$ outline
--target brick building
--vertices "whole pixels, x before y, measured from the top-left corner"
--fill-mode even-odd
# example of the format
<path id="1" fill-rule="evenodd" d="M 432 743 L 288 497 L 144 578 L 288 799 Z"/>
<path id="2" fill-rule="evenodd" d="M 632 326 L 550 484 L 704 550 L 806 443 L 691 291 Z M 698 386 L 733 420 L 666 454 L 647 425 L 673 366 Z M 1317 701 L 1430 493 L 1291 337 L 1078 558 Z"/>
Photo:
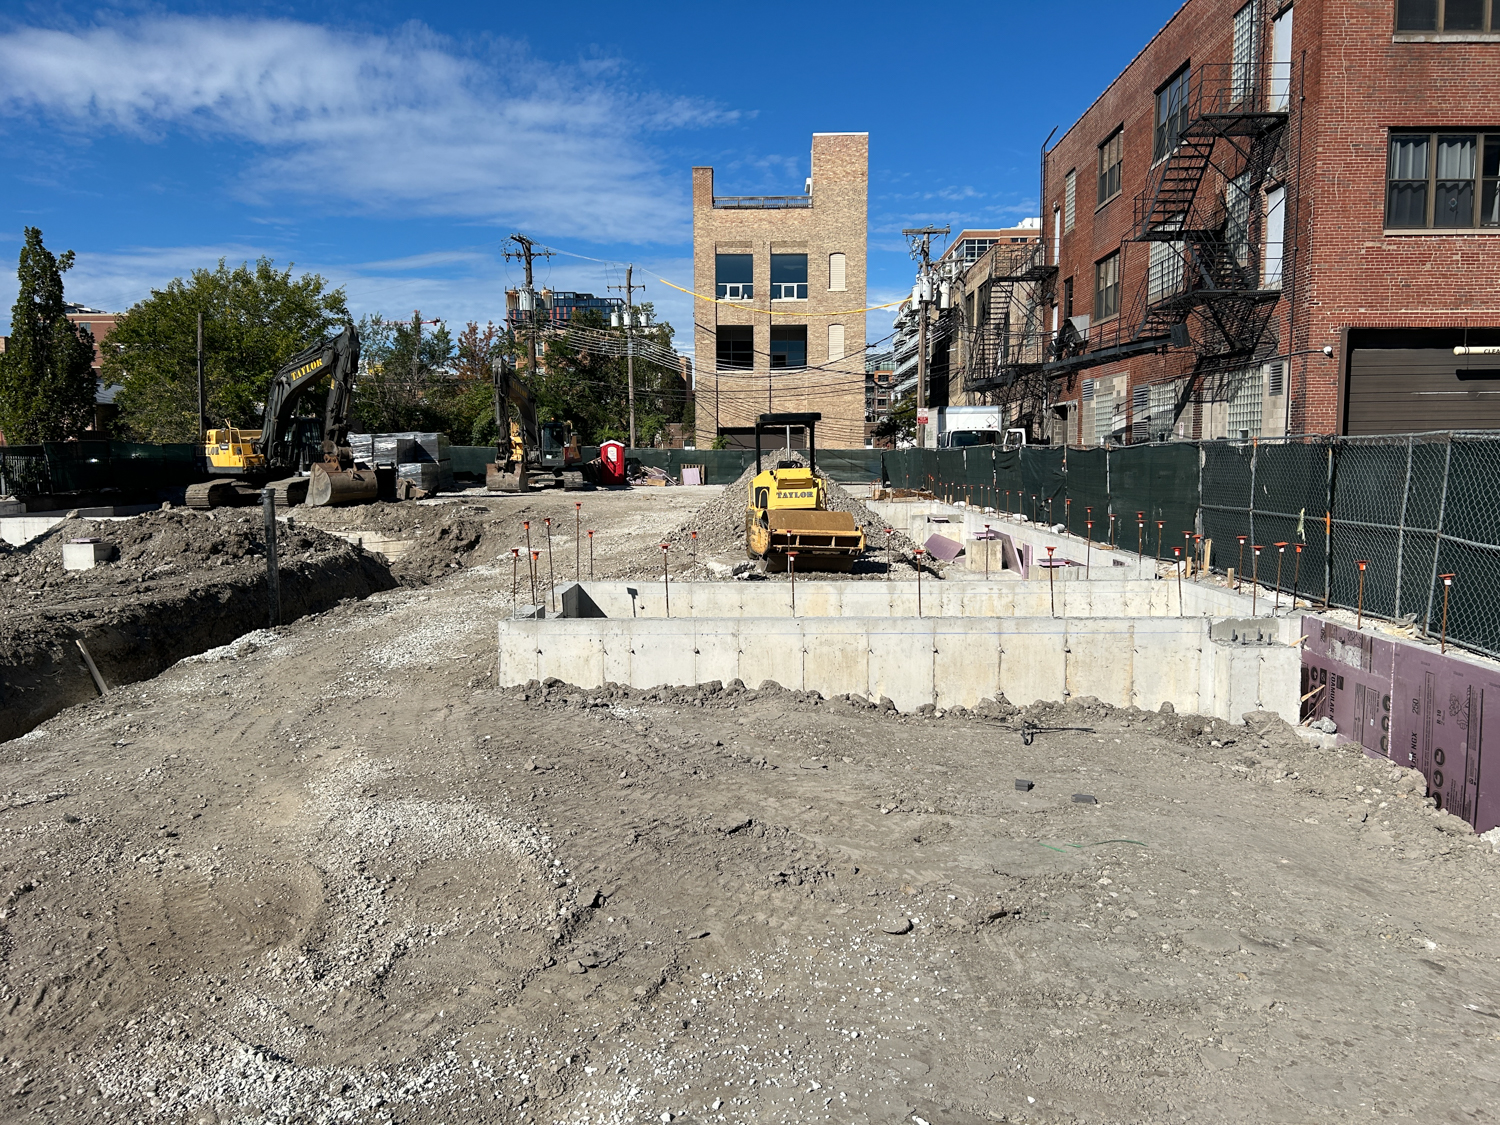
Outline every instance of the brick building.
<path id="1" fill-rule="evenodd" d="M 813 135 L 810 177 L 804 195 L 763 197 L 716 196 L 713 167 L 693 168 L 694 290 L 707 298 L 695 306 L 698 440 L 705 445 L 714 432 L 737 444 L 749 443 L 744 432 L 761 412 L 822 412 L 818 441 L 831 447 L 862 447 L 865 442 L 865 342 L 868 133 L 818 133 Z"/>
<path id="2" fill-rule="evenodd" d="M 1500 346 L 1500 113 L 1491 77 L 1500 61 L 1500 2 L 1479 0 L 1189 0 L 1044 157 L 1045 257 L 1012 285 L 1046 329 L 1044 344 L 973 374 L 978 382 L 1045 389 L 1057 439 L 1075 442 L 1304 433 L 1383 433 L 1500 426 L 1500 355 L 1468 350 Z"/>

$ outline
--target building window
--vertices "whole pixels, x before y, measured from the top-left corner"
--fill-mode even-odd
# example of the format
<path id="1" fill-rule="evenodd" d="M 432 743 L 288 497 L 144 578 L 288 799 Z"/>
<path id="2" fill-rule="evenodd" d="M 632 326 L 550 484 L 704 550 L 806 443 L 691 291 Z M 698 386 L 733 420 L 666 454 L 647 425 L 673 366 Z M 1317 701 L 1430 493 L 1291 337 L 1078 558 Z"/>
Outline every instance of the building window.
<path id="1" fill-rule="evenodd" d="M 1242 373 L 1239 382 L 1228 405 L 1228 436 L 1231 440 L 1260 436 L 1262 424 L 1264 374 L 1262 368 L 1257 367 Z"/>
<path id="2" fill-rule="evenodd" d="M 1160 161 L 1176 148 L 1180 137 L 1188 125 L 1189 109 L 1190 69 L 1186 66 L 1156 92 L 1153 161 Z"/>
<path id="3" fill-rule="evenodd" d="M 808 267 L 806 254 L 771 254 L 771 300 L 808 299 Z"/>
<path id="4" fill-rule="evenodd" d="M 1064 280 L 1063 319 L 1070 319 L 1074 314 L 1074 278 L 1070 277 Z"/>
<path id="5" fill-rule="evenodd" d="M 1285 186 L 1279 186 L 1266 194 L 1265 247 L 1261 287 L 1267 290 L 1280 290 L 1283 283 L 1285 217 Z"/>
<path id="6" fill-rule="evenodd" d="M 748 370 L 753 368 L 754 349 L 753 326 L 732 326 L 722 325 L 717 328 L 716 339 L 716 360 L 718 369 L 739 369 Z"/>
<path id="7" fill-rule="evenodd" d="M 966 238 L 959 241 L 954 251 L 954 255 L 957 259 L 966 263 L 971 263 L 979 259 L 996 243 L 997 239 L 973 238 Z"/>
<path id="8" fill-rule="evenodd" d="M 1102 205 L 1120 193 L 1122 188 L 1123 128 L 1119 128 L 1098 149 L 1098 203 Z"/>
<path id="9" fill-rule="evenodd" d="M 827 329 L 828 360 L 833 363 L 845 359 L 845 330 L 843 324 L 830 324 Z"/>
<path id="10" fill-rule="evenodd" d="M 1064 216 L 1063 225 L 1064 233 L 1069 233 L 1074 229 L 1076 208 L 1076 169 L 1068 172 L 1065 177 L 1064 206 Z"/>
<path id="11" fill-rule="evenodd" d="M 770 368 L 777 369 L 805 368 L 807 364 L 807 326 L 797 326 L 771 327 L 770 332 Z"/>
<path id="12" fill-rule="evenodd" d="M 1233 33 L 1231 75 L 1231 101 L 1236 104 L 1254 96 L 1258 86 L 1258 70 L 1260 58 L 1259 39 L 1261 29 L 1260 16 L 1260 0 L 1251 0 L 1236 12 L 1233 22 Z"/>
<path id="13" fill-rule="evenodd" d="M 832 253 L 829 257 L 829 291 L 846 291 L 847 262 L 845 253 Z"/>
<path id="14" fill-rule="evenodd" d="M 1103 320 L 1118 314 L 1121 290 L 1120 269 L 1120 255 L 1118 251 L 1096 263 L 1096 280 L 1094 314 L 1095 320 Z"/>
<path id="15" fill-rule="evenodd" d="M 716 297 L 720 300 L 747 300 L 753 298 L 753 254 L 716 254 Z"/>
<path id="16" fill-rule="evenodd" d="M 1150 244 L 1148 260 L 1148 303 L 1154 303 L 1179 292 L 1184 278 L 1184 243 L 1180 241 L 1164 241 L 1152 240 Z M 1169 222 L 1160 225 L 1153 229 L 1165 231 L 1181 230 L 1184 219 L 1180 216 Z"/>
<path id="17" fill-rule="evenodd" d="M 1251 264 L 1251 221 L 1254 196 L 1253 174 L 1248 171 L 1225 183 L 1226 223 L 1226 245 L 1233 259 L 1243 269 Z"/>
<path id="18" fill-rule="evenodd" d="M 1386 227 L 1391 229 L 1500 227 L 1500 134 L 1391 134 L 1389 151 Z"/>
<path id="19" fill-rule="evenodd" d="M 1500 6 L 1481 0 L 1396 0 L 1396 31 L 1480 32 L 1497 29 L 1495 7 Z"/>

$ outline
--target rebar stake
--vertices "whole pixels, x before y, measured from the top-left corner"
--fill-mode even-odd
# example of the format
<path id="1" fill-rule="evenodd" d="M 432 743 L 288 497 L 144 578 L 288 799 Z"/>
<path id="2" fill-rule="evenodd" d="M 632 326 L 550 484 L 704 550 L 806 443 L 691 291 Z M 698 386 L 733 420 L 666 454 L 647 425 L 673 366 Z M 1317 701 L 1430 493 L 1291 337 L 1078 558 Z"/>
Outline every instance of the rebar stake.
<path id="1" fill-rule="evenodd" d="M 535 606 L 539 603 L 538 590 L 538 577 L 540 552 L 536 550 L 529 551 L 531 566 L 530 570 L 531 584 L 531 605 Z"/>
<path id="2" fill-rule="evenodd" d="M 1446 653 L 1446 626 L 1448 613 L 1449 595 L 1456 574 L 1449 574 L 1439 575 L 1444 584 L 1444 593 L 1441 628 L 1440 652 Z"/>
<path id="3" fill-rule="evenodd" d="M 893 566 L 891 553 L 893 529 L 887 526 L 884 530 L 886 537 L 885 551 L 887 566 L 887 581 L 891 580 Z"/>
<path id="4" fill-rule="evenodd" d="M 513 546 L 513 575 L 512 600 L 513 606 L 516 601 L 518 594 L 518 572 L 519 554 L 520 548 Z"/>
<path id="5" fill-rule="evenodd" d="M 590 576 L 591 582 L 594 578 L 594 539 L 595 531 L 591 529 L 587 532 L 590 549 Z"/>
<path id="6" fill-rule="evenodd" d="M 663 543 L 659 545 L 663 553 L 663 562 L 664 584 L 666 616 L 670 618 L 670 583 L 668 565 L 668 558 L 669 544 Z"/>
<path id="7" fill-rule="evenodd" d="M 1368 564 L 1368 560 L 1357 560 L 1359 574 L 1358 585 L 1357 618 L 1356 630 L 1362 629 L 1362 610 L 1365 572 Z"/>
<path id="8" fill-rule="evenodd" d="M 990 525 L 985 523 L 985 578 L 988 582 L 990 575 L 990 552 L 991 550 Z"/>
<path id="9" fill-rule="evenodd" d="M 1184 617 L 1182 585 L 1182 552 L 1181 548 L 1174 547 L 1175 567 L 1177 574 L 1177 583 L 1179 595 L 1179 617 Z"/>
<path id="10" fill-rule="evenodd" d="M 1115 525 L 1116 517 L 1114 513 L 1109 513 L 1109 542 L 1112 549 L 1115 547 Z"/>
<path id="11" fill-rule="evenodd" d="M 1057 547 L 1049 545 L 1046 548 L 1048 556 L 1049 592 L 1051 608 L 1051 616 L 1056 617 L 1055 606 L 1054 553 Z"/>
<path id="12" fill-rule="evenodd" d="M 1243 553 L 1248 537 L 1247 535 L 1238 535 L 1239 551 L 1238 567 L 1236 571 L 1236 580 L 1235 587 L 1237 591 L 1242 584 L 1243 562 Z"/>
<path id="13" fill-rule="evenodd" d="M 581 581 L 581 502 L 575 502 L 575 579 Z"/>
<path id="14" fill-rule="evenodd" d="M 1253 545 L 1252 572 L 1252 617 L 1257 616 L 1256 609 L 1258 590 L 1258 560 L 1263 549 L 1262 545 Z"/>
<path id="15" fill-rule="evenodd" d="M 1164 521 L 1158 520 L 1156 524 L 1158 531 L 1158 540 L 1156 554 L 1156 562 L 1159 564 L 1161 560 L 1163 528 L 1164 528 Z"/>
<path id="16" fill-rule="evenodd" d="M 1281 575 L 1285 549 L 1289 545 L 1286 541 L 1275 544 L 1278 549 L 1277 571 L 1276 582 L 1276 598 L 1273 610 L 1273 617 L 1279 617 L 1279 602 Z"/>
<path id="17" fill-rule="evenodd" d="M 921 562 L 921 558 L 924 552 L 923 548 L 918 547 L 914 549 L 914 554 L 916 562 L 917 580 L 917 615 L 920 619 L 922 615 L 921 600 L 921 575 L 922 571 Z"/>
<path id="18" fill-rule="evenodd" d="M 547 535 L 547 550 L 549 562 L 549 602 L 554 613 L 556 612 L 555 583 L 555 572 L 553 562 L 552 537 L 550 531 L 551 520 L 547 517 L 545 524 Z"/>
<path id="19" fill-rule="evenodd" d="M 791 594 L 791 614 L 795 617 L 795 559 L 797 554 L 796 550 L 787 552 L 788 565 L 787 569 L 790 576 Z"/>
<path id="20" fill-rule="evenodd" d="M 1090 579 L 1091 571 L 1091 537 L 1093 522 L 1091 519 L 1086 521 L 1087 536 L 1086 547 L 1086 580 Z"/>
<path id="21" fill-rule="evenodd" d="M 696 549 L 698 537 L 696 530 L 691 532 L 691 560 L 693 565 L 696 566 Z"/>
<path id="22" fill-rule="evenodd" d="M 1067 534 L 1071 535 L 1071 497 L 1065 498 L 1065 529 Z"/>
<path id="23" fill-rule="evenodd" d="M 1138 558 L 1143 559 L 1143 546 L 1144 526 L 1145 522 L 1144 517 L 1144 512 L 1137 512 L 1138 532 Z"/>

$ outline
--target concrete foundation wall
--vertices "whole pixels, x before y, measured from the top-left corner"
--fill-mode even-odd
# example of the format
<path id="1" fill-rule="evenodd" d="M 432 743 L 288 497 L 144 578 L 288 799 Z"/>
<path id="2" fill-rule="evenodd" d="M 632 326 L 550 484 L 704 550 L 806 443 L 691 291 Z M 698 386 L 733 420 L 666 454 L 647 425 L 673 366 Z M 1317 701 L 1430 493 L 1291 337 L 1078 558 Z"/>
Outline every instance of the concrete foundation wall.
<path id="1" fill-rule="evenodd" d="M 1205 618 L 894 617 L 845 614 L 822 617 L 687 616 L 506 621 L 499 626 L 499 682 L 503 687 L 553 677 L 587 688 L 614 682 L 641 688 L 739 679 L 753 688 L 768 679 L 792 689 L 890 698 L 899 708 L 970 706 L 1001 694 L 1016 703 L 1094 696 L 1114 705 L 1154 709 L 1168 701 L 1178 710 L 1212 714 L 1236 722 L 1244 712 L 1264 708 L 1296 721 L 1299 653 L 1280 633 L 1296 638 L 1297 622 L 1262 623 L 1276 635 L 1270 644 L 1213 641 Z"/>
<path id="2" fill-rule="evenodd" d="M 1023 581 L 1012 579 L 954 582 L 924 580 L 920 586 L 923 617 L 986 618 L 1085 618 L 1250 617 L 1250 598 L 1220 587 L 1186 582 L 1179 585 L 1173 580 L 1060 582 L 1051 587 L 1045 577 Z M 609 619 L 656 619 L 671 618 L 792 617 L 792 585 L 785 581 L 672 583 L 669 594 L 660 580 L 652 582 L 621 583 L 587 582 L 581 587 Z M 846 581 L 815 580 L 796 583 L 796 617 L 917 617 L 917 582 Z"/>

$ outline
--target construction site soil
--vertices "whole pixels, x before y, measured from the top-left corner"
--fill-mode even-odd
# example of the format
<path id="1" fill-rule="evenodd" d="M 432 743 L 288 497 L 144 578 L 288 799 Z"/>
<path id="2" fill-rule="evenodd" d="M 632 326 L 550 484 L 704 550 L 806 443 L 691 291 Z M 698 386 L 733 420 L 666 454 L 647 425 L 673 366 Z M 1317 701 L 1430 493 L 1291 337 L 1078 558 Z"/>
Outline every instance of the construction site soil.
<path id="1" fill-rule="evenodd" d="M 1499 856 L 1457 819 L 1433 809 L 1415 773 L 1312 744 L 1270 715 L 1237 725 L 1190 715 L 999 700 L 971 710 L 898 715 L 887 704 L 734 684 L 641 692 L 495 684 L 495 624 L 510 609 L 509 521 L 521 513 L 571 519 L 576 498 L 595 530 L 598 577 L 624 574 L 708 498 L 709 489 L 498 498 L 495 529 L 439 582 L 385 589 L 182 661 L 158 676 L 76 705 L 0 749 L 0 1119 L 64 1122 L 625 1122 L 1090 1123 L 1492 1120 L 1500 1030 Z M 1049 728 L 1023 744 L 1022 721 Z"/>

